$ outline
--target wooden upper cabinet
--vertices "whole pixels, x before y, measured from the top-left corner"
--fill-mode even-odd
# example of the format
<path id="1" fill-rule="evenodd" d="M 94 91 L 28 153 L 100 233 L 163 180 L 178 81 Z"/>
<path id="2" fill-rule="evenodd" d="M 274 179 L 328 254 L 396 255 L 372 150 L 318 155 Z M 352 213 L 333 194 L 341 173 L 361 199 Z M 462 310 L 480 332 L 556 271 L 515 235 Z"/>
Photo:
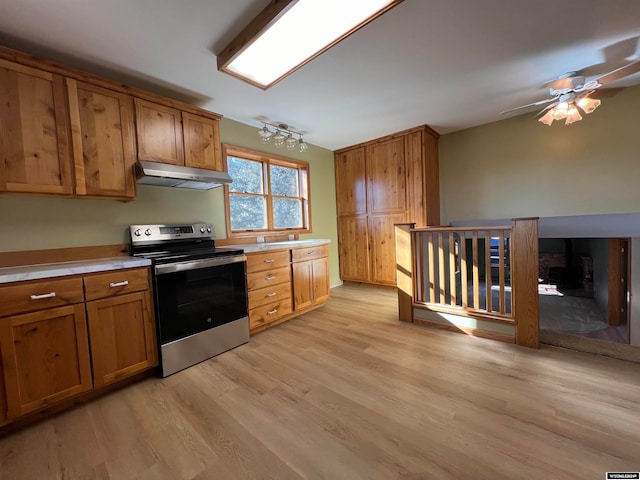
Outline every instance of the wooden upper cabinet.
<path id="1" fill-rule="evenodd" d="M 185 160 L 183 146 L 183 135 L 181 111 L 173 108 L 136 98 L 135 102 L 136 118 L 136 128 L 138 151 L 138 159 L 178 165 L 185 165 Z"/>
<path id="2" fill-rule="evenodd" d="M 415 223 L 419 226 L 436 226 L 440 224 L 438 138 L 430 129 L 414 132 L 405 137 L 405 161 L 407 173 L 407 206 L 408 220 Z"/>
<path id="3" fill-rule="evenodd" d="M 69 101 L 69 108 L 72 138 L 72 151 L 74 160 L 77 194 L 108 197 L 134 198 L 136 194 L 135 180 L 133 170 L 136 159 L 134 134 L 133 101 L 129 96 L 89 84 L 66 78 Z"/>
<path id="4" fill-rule="evenodd" d="M 222 171 L 222 156 L 220 140 L 219 125 L 218 121 L 185 112 L 182 113 L 185 151 L 185 166 Z"/>
<path id="5" fill-rule="evenodd" d="M 73 194 L 73 185 L 68 140 L 68 126 L 63 79 L 61 76 L 0 59 L 0 191 L 11 192 L 58 194 Z"/>
<path id="6" fill-rule="evenodd" d="M 337 209 L 338 215 L 359 215 L 367 213 L 367 201 L 365 163 L 365 149 L 362 147 L 335 155 L 335 170 L 337 201 Z"/>
<path id="7" fill-rule="evenodd" d="M 398 137 L 376 144 L 366 146 L 367 166 L 368 208 L 368 214 L 393 213 L 406 212 L 406 181 L 404 137 Z"/>

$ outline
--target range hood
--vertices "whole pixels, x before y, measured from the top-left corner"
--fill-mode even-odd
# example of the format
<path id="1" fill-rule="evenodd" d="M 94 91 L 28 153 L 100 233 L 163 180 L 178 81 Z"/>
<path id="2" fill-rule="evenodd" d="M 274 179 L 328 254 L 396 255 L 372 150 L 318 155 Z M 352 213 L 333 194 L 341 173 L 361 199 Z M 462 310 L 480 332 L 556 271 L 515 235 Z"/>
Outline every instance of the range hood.
<path id="1" fill-rule="evenodd" d="M 139 184 L 203 190 L 207 190 L 232 183 L 232 178 L 225 172 L 213 171 L 204 169 L 180 166 L 148 161 L 138 161 L 136 167 L 137 183 Z"/>

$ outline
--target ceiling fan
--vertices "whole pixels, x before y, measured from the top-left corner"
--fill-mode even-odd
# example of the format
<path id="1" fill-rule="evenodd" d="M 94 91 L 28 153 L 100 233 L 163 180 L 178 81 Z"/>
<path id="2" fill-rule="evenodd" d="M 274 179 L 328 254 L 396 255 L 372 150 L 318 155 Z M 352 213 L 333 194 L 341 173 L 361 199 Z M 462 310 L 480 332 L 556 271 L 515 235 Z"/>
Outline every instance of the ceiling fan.
<path id="1" fill-rule="evenodd" d="M 500 112 L 500 115 L 535 106 L 547 105 L 535 116 L 544 124 L 551 125 L 554 120 L 565 120 L 565 124 L 568 125 L 582 119 L 578 107 L 585 113 L 590 114 L 600 105 L 601 101 L 590 97 L 596 90 L 608 84 L 636 73 L 640 72 L 640 60 L 636 60 L 624 66 L 604 74 L 588 82 L 586 77 L 573 72 L 566 74 L 547 84 L 550 88 L 550 98 L 542 100 Z"/>

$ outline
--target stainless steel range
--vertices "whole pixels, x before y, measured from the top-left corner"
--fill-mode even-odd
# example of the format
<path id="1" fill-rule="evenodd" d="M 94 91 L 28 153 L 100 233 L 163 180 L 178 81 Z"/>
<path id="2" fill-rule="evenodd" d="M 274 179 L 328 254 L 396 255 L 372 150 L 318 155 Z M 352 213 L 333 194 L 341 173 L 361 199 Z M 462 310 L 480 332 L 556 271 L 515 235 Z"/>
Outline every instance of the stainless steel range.
<path id="1" fill-rule="evenodd" d="M 130 225 L 132 255 L 150 259 L 153 265 L 155 312 L 159 343 L 161 375 L 164 377 L 249 341 L 249 325 L 247 309 L 246 258 L 242 250 L 216 247 L 213 226 L 208 224 L 183 224 L 179 225 Z"/>

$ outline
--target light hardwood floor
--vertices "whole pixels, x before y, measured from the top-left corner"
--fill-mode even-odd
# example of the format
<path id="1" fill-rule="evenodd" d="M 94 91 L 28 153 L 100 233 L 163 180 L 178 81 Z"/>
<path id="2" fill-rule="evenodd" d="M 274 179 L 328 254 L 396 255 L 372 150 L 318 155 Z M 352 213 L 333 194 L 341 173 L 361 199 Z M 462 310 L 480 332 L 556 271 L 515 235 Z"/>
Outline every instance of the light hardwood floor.
<path id="1" fill-rule="evenodd" d="M 252 337 L 250 343 L 167 378 L 147 379 L 0 439 L 0 479 L 300 479 L 545 479 L 605 478 L 605 471 L 639 471 L 640 463 L 640 365 L 548 347 L 537 350 L 397 322 L 394 291 L 358 286 L 334 288 L 329 305 Z"/>

